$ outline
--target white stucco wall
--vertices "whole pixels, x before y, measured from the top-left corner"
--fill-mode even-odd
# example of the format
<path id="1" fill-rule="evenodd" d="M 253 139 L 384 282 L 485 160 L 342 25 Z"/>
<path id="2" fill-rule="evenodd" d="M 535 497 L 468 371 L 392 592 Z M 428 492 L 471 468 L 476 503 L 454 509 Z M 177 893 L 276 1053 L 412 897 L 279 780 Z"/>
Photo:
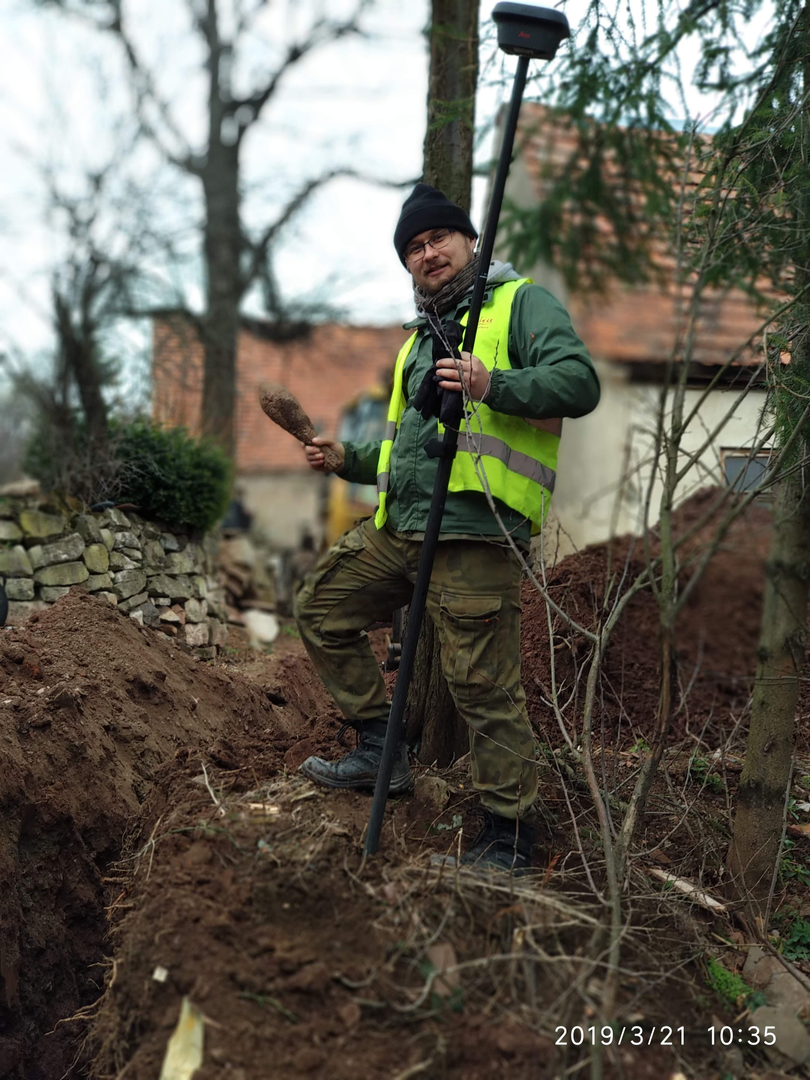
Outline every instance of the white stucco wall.
<path id="1" fill-rule="evenodd" d="M 254 516 L 253 527 L 261 531 L 278 548 L 298 548 L 304 530 L 312 532 L 319 544 L 323 529 L 322 509 L 325 479 L 322 475 L 307 470 L 294 472 L 262 475 L 240 475 L 236 486 L 242 493 L 242 501 L 248 512 Z"/>
<path id="2" fill-rule="evenodd" d="M 557 484 L 547 531 L 547 541 L 557 543 L 556 525 L 560 524 L 559 555 L 595 542 L 602 542 L 612 534 L 639 533 L 643 526 L 644 500 L 653 470 L 653 446 L 660 391 L 656 386 L 630 384 L 625 366 L 596 362 L 602 388 L 602 398 L 596 410 L 585 418 L 565 421 L 559 455 Z M 686 405 L 687 414 L 703 400 L 683 439 L 681 464 L 685 464 L 689 455 L 701 450 L 710 432 L 717 434 L 681 482 L 676 499 L 680 502 L 701 487 L 725 483 L 720 453 L 727 449 L 749 448 L 761 439 L 765 391 L 752 391 L 740 402 L 738 390 L 714 390 L 706 397 L 701 390 L 687 390 Z M 653 523 L 657 518 L 662 486 L 657 476 L 653 485 L 650 514 Z"/>

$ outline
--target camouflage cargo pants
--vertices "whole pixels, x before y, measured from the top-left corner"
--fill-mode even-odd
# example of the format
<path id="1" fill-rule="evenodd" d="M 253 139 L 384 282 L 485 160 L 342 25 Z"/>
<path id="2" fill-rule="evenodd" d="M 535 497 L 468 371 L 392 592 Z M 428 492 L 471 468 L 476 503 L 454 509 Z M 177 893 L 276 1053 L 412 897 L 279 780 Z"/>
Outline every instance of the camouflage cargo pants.
<path id="1" fill-rule="evenodd" d="M 503 545 L 485 542 L 448 540 L 439 542 L 427 598 L 427 609 L 439 632 L 443 672 L 461 717 L 469 724 L 473 783 L 485 808 L 505 817 L 531 817 L 537 792 L 536 746 L 526 710 L 525 695 L 520 680 L 520 566 L 514 555 Z M 337 540 L 300 584 L 295 601 L 295 615 L 303 641 L 318 673 L 348 719 L 360 721 L 387 719 L 389 708 L 384 680 L 364 629 L 375 622 L 389 620 L 394 609 L 410 602 L 422 543 L 404 538 L 367 520 Z"/>

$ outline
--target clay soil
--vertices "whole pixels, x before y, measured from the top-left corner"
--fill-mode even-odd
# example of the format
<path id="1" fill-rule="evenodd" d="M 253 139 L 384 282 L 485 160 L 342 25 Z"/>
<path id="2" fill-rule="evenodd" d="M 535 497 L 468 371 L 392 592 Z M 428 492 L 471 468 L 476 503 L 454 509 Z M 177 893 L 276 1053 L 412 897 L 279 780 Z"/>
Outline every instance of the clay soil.
<path id="1" fill-rule="evenodd" d="M 139 625 L 78 589 L 19 629 L 0 632 L 0 1079 L 35 1080 L 99 1077 L 156 1080 L 184 997 L 205 1017 L 205 1051 L 195 1080 L 481 1078 L 508 1075 L 521 1080 L 588 1073 L 583 1049 L 556 1045 L 555 1025 L 588 1024 L 600 986 L 577 986 L 577 964 L 603 914 L 583 870 L 579 845 L 600 864 L 582 781 L 562 759 L 560 730 L 548 701 L 553 675 L 574 735 L 585 645 L 557 621 L 550 641 L 546 605 L 527 581 L 523 641 L 524 678 L 532 720 L 553 764 L 542 769 L 542 797 L 549 810 L 535 879 L 519 887 L 466 878 L 431 864 L 431 855 L 454 851 L 476 825 L 466 761 L 438 776 L 419 766 L 417 795 L 390 803 L 379 857 L 364 864 L 360 853 L 370 800 L 358 794 L 316 791 L 295 770 L 313 752 L 333 757 L 341 718 L 320 684 L 291 625 L 285 625 L 270 654 L 255 654 L 235 632 L 226 654 L 213 663 L 200 663 L 173 640 Z M 770 513 L 760 507 L 733 529 L 682 616 L 678 639 L 681 696 L 668 771 L 653 797 L 637 860 L 635 929 L 627 939 L 621 1009 L 648 1033 L 656 1025 L 684 1026 L 683 1046 L 626 1047 L 604 1053 L 604 1077 L 724 1076 L 728 1064 L 706 1036 L 713 1019 L 732 1015 L 705 985 L 705 950 L 729 932 L 708 915 L 652 890 L 644 866 L 668 865 L 712 888 L 722 886 L 722 857 L 755 657 Z M 599 713 L 603 765 L 613 776 L 631 772 L 654 716 L 657 693 L 656 608 L 644 592 L 631 603 L 604 662 Z M 595 625 L 607 601 L 637 573 L 643 553 L 626 539 L 570 557 L 548 573 L 550 595 L 584 625 Z M 674 782 L 691 811 L 686 829 L 667 810 Z M 773 1066 L 747 1050 L 745 1076 L 765 1076 Z M 732 969 L 744 959 L 731 936 L 724 962 Z M 705 504 L 694 499 L 680 517 L 684 529 Z M 800 716 L 800 752 L 807 751 L 805 711 Z M 700 778 L 688 769 L 697 751 L 704 763 Z"/>

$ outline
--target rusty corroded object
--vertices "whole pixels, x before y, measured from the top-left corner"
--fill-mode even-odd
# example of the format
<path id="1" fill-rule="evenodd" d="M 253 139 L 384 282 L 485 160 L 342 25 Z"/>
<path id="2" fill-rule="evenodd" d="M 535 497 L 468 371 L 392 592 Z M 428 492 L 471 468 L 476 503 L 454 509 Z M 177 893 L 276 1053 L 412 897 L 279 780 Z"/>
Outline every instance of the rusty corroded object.
<path id="1" fill-rule="evenodd" d="M 260 390 L 260 403 L 263 410 L 268 417 L 305 445 L 312 445 L 312 439 L 317 435 L 316 429 L 296 398 L 289 390 L 277 384 L 265 383 Z M 326 471 L 337 471 L 342 465 L 339 455 L 328 447 L 321 447 L 325 460 Z"/>

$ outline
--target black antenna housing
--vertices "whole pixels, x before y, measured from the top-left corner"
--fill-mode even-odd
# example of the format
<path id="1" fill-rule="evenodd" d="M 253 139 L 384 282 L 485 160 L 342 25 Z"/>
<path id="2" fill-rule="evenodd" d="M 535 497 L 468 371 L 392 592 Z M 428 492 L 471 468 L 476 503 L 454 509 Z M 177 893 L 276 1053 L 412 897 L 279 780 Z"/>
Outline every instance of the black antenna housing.
<path id="1" fill-rule="evenodd" d="M 536 59 L 553 59 L 563 39 L 570 37 L 569 23 L 565 15 L 560 11 L 514 0 L 502 0 L 493 8 L 492 17 L 497 26 L 499 47 L 507 54 L 523 56 Z"/>

